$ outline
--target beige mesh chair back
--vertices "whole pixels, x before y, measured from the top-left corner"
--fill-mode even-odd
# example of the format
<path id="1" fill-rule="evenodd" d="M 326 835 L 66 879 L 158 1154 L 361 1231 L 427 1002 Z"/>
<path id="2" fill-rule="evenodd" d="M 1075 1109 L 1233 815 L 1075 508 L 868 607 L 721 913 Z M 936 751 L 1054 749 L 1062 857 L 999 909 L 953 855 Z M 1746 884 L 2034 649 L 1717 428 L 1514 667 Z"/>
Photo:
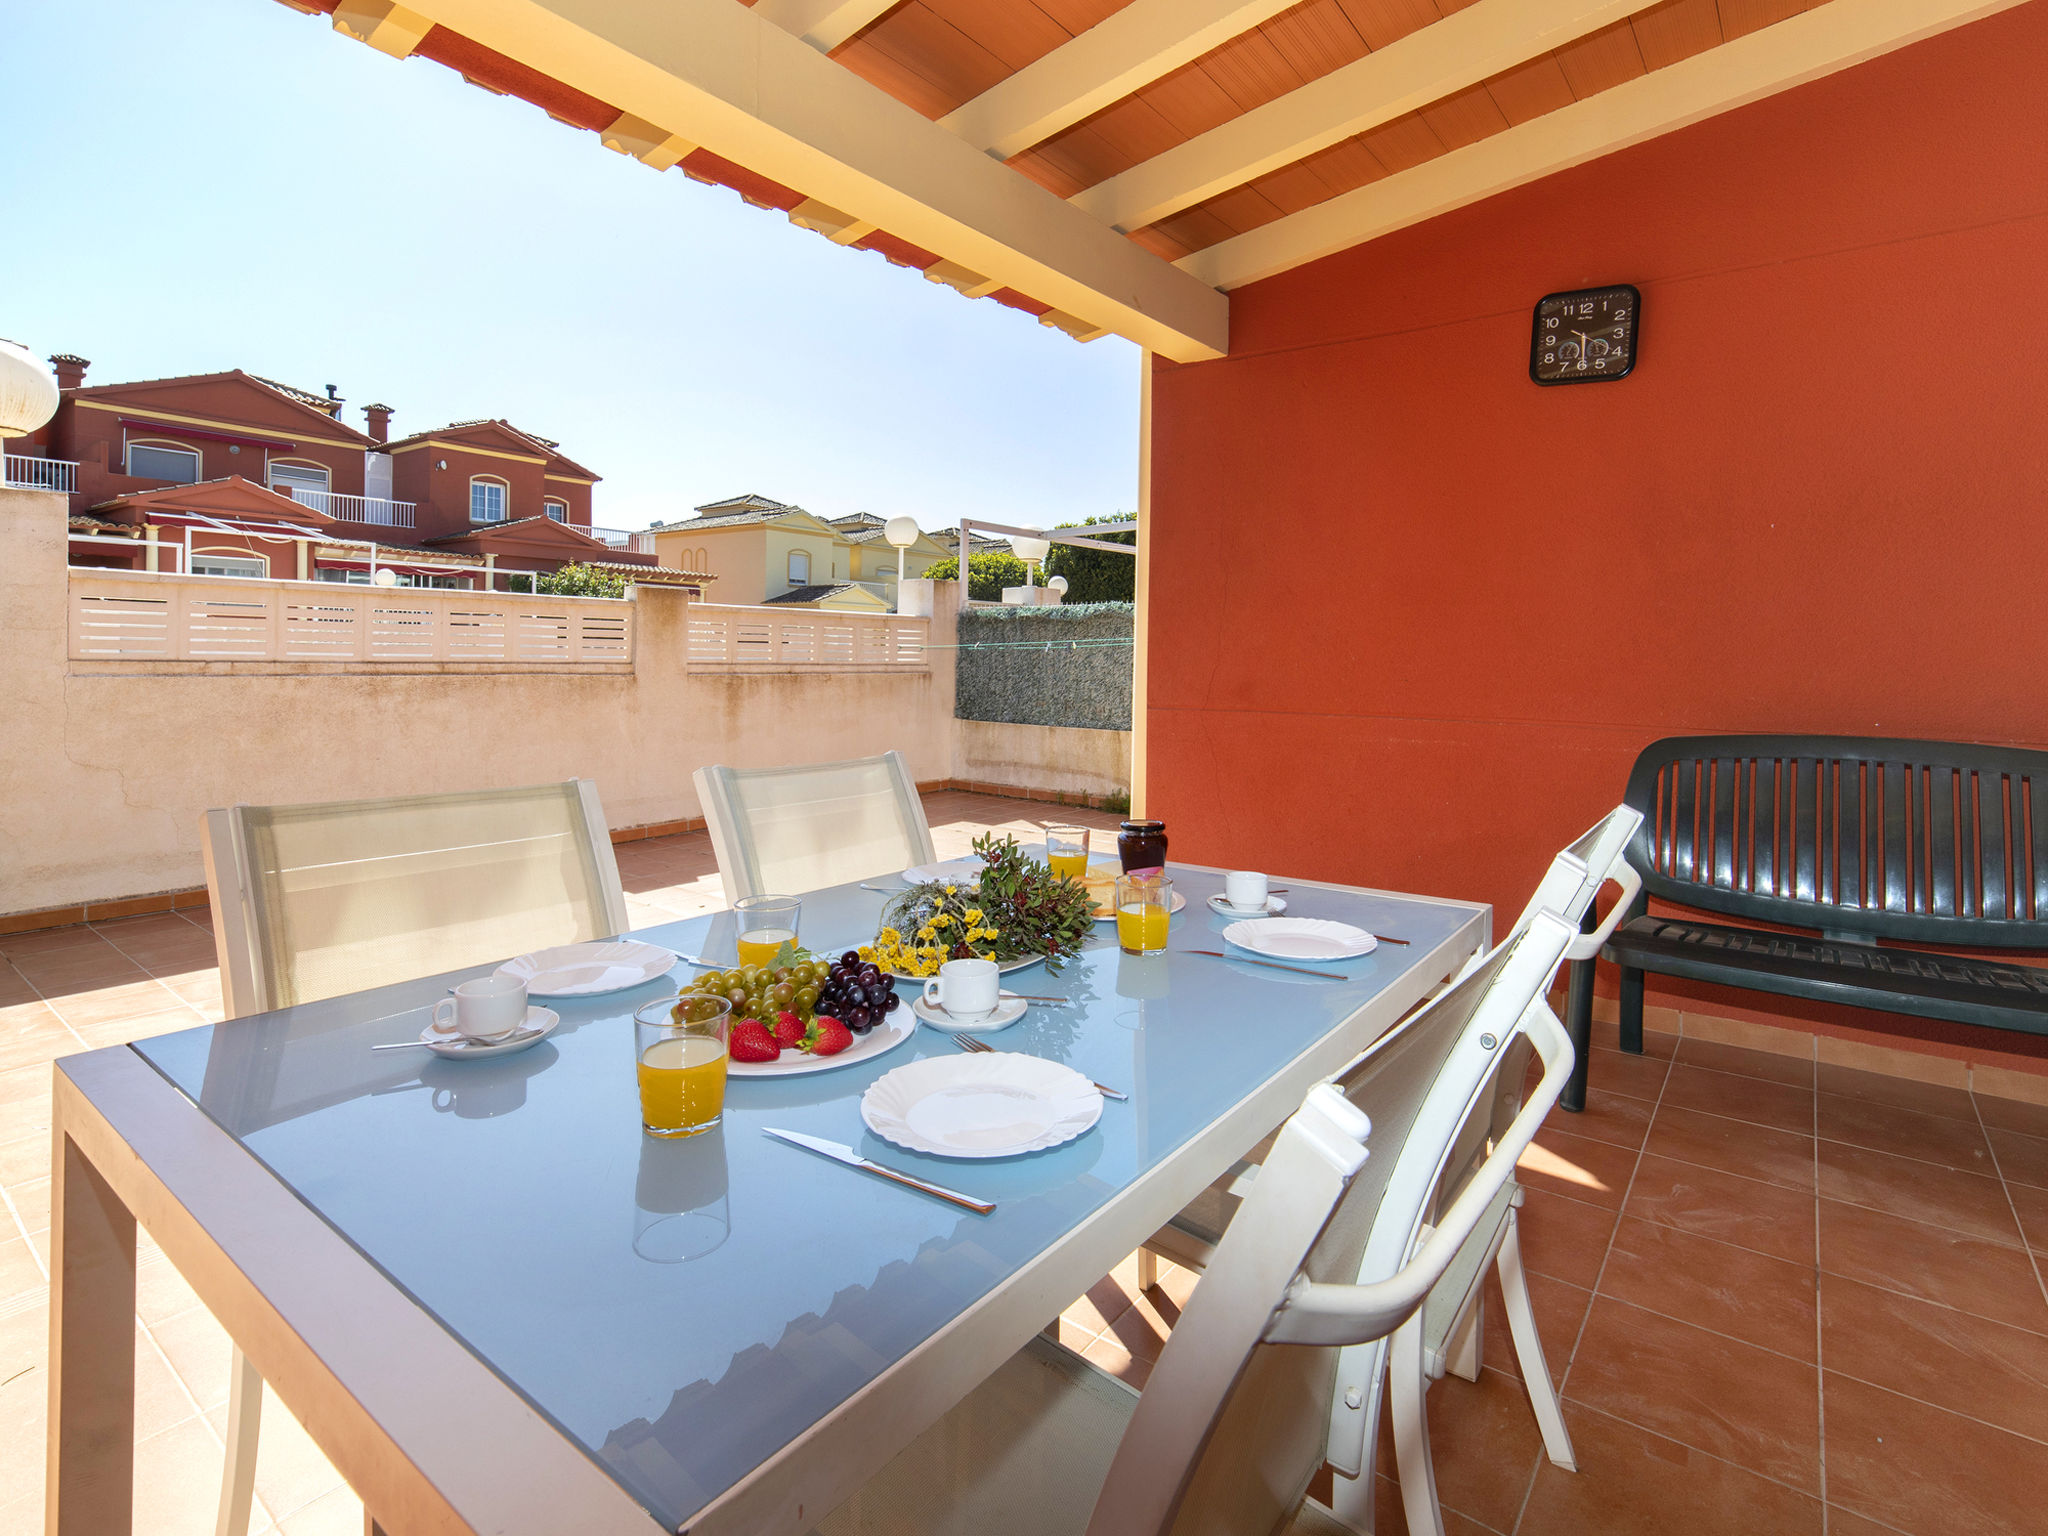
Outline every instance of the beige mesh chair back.
<path id="1" fill-rule="evenodd" d="M 303 805 L 243 806 L 205 812 L 202 834 L 226 1012 L 233 1017 L 494 961 L 540 946 L 612 937 L 629 926 L 620 879 L 594 782 L 573 780 L 534 787 Z"/>
<path id="2" fill-rule="evenodd" d="M 759 894 L 798 894 L 894 872 L 934 860 L 935 852 L 915 783 L 900 751 L 869 758 L 767 769 L 701 768 L 692 775 L 711 837 L 727 902 Z"/>

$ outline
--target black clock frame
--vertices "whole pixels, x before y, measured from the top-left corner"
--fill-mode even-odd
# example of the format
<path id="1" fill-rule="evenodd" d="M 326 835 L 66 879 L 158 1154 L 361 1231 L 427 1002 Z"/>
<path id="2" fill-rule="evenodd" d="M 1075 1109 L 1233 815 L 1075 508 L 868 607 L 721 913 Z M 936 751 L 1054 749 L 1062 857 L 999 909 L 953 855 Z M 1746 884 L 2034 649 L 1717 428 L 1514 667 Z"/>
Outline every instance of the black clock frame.
<path id="1" fill-rule="evenodd" d="M 1600 284 L 1589 288 L 1552 292 L 1539 298 L 1532 310 L 1529 375 L 1533 383 L 1543 387 L 1614 381 L 1630 376 L 1639 360 L 1642 312 L 1642 295 L 1633 284 Z M 1541 348 L 1541 314 L 1543 306 L 1554 300 L 1568 300 L 1618 292 L 1630 295 L 1632 300 L 1632 334 L 1630 339 L 1628 365 L 1619 371 L 1569 377 L 1547 378 L 1540 376 L 1538 360 Z"/>

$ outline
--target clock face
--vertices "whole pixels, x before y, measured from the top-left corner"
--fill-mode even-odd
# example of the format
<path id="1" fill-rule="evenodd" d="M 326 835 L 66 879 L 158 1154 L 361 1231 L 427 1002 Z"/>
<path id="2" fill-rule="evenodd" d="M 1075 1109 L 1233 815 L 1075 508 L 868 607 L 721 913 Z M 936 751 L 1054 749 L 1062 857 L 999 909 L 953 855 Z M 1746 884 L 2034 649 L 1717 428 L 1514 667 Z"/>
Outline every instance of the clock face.
<path id="1" fill-rule="evenodd" d="M 1552 294 L 1539 301 L 1534 313 L 1530 375 L 1536 383 L 1548 385 L 1622 378 L 1632 370 L 1636 359 L 1641 297 L 1635 286 L 1617 286 Z"/>

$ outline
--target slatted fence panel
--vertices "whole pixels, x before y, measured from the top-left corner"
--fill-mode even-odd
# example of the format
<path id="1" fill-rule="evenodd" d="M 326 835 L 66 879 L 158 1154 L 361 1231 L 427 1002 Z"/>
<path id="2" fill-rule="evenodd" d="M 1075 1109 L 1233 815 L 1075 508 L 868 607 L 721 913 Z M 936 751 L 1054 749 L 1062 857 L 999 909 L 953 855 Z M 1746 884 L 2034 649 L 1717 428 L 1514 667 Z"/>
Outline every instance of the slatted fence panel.
<path id="1" fill-rule="evenodd" d="M 684 652 L 692 668 L 719 670 L 738 667 L 810 667 L 832 670 L 930 670 L 926 649 L 929 620 L 822 610 L 801 610 L 692 603 L 687 624 Z"/>

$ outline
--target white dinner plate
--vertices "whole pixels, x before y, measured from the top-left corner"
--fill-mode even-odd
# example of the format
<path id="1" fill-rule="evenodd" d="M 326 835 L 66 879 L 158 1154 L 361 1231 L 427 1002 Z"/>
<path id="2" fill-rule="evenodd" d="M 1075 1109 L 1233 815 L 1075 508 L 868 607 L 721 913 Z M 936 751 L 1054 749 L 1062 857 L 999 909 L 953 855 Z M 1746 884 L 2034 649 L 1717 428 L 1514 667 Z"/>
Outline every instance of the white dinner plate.
<path id="1" fill-rule="evenodd" d="M 909 1150 L 944 1157 L 976 1159 L 1014 1156 L 1063 1144 L 1090 1130 L 1101 1116 L 1102 1095 L 1087 1078 L 1060 1063 L 1017 1053 L 990 1052 L 925 1058 L 894 1069 L 872 1083 L 862 1098 L 862 1118 L 873 1134 Z"/>
<path id="2" fill-rule="evenodd" d="M 1349 925 L 1328 920 L 1284 917 L 1236 921 L 1222 931 L 1224 941 L 1262 955 L 1286 960 L 1335 960 L 1359 957 L 1377 948 L 1377 938 L 1369 932 Z"/>
<path id="3" fill-rule="evenodd" d="M 907 886 L 935 881 L 966 884 L 977 882 L 985 862 L 978 856 L 971 855 L 960 858 L 913 866 L 902 871 L 901 877 Z"/>
<path id="4" fill-rule="evenodd" d="M 985 1033 L 1004 1029 L 1023 1018 L 1028 1005 L 1012 992 L 1002 991 L 996 1008 L 976 1019 L 959 1019 L 938 1006 L 927 1004 L 921 995 L 912 996 L 910 1008 L 922 1022 L 937 1030 L 948 1033 Z"/>
<path id="5" fill-rule="evenodd" d="M 1268 896 L 1265 912 L 1261 912 L 1255 908 L 1239 908 L 1230 904 L 1225 896 L 1219 893 L 1208 897 L 1208 904 L 1212 911 L 1227 918 L 1253 920 L 1263 917 L 1277 917 L 1285 912 L 1287 904 L 1282 897 Z"/>
<path id="6" fill-rule="evenodd" d="M 501 1042 L 476 1041 L 454 1030 L 442 1030 L 431 1024 L 421 1031 L 419 1038 L 435 1055 L 450 1059 L 479 1059 L 515 1054 L 539 1044 L 560 1022 L 559 1015 L 550 1009 L 532 1004 L 522 1025 L 509 1033 L 516 1038 Z M 525 1034 L 528 1029 L 538 1033 Z"/>
<path id="7" fill-rule="evenodd" d="M 678 961 L 675 953 L 656 945 L 634 940 L 614 940 L 554 946 L 516 957 L 499 966 L 496 973 L 526 981 L 530 995 L 563 997 L 597 995 L 636 986 L 666 974 Z"/>
<path id="8" fill-rule="evenodd" d="M 750 1078 L 773 1078 L 822 1072 L 869 1061 L 899 1046 L 916 1032 L 916 1022 L 909 1007 L 900 1005 L 895 1011 L 884 1015 L 865 1036 L 856 1034 L 851 1045 L 837 1055 L 818 1057 L 786 1046 L 779 1058 L 772 1062 L 728 1062 L 728 1076 Z"/>

